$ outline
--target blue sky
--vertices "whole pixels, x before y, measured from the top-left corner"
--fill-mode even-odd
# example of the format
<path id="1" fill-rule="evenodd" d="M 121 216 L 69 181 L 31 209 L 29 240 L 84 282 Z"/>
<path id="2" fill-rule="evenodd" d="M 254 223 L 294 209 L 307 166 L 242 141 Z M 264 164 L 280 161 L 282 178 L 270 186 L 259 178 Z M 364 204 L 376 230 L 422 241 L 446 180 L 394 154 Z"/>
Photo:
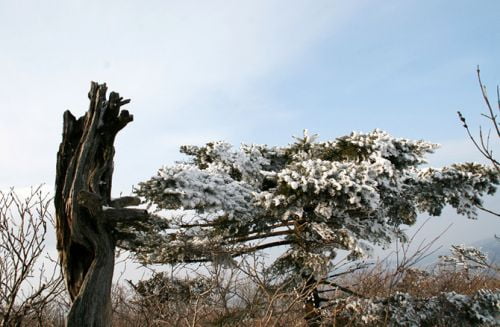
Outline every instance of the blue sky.
<path id="1" fill-rule="evenodd" d="M 428 140 L 443 144 L 443 149 L 431 158 L 431 164 L 439 166 L 455 161 L 480 160 L 456 118 L 456 110 L 462 110 L 473 126 L 486 123 L 478 114 L 484 108 L 475 75 L 476 64 L 481 66 L 485 83 L 493 91 L 500 78 L 500 24 L 498 20 L 500 2 L 495 0 L 410 1 L 90 1 L 4 1 L 0 2 L 0 130 L 0 188 L 46 183 L 53 186 L 57 146 L 61 140 L 62 114 L 65 108 L 80 116 L 88 106 L 86 96 L 90 80 L 108 83 L 110 88 L 133 100 L 128 107 L 136 119 L 119 134 L 116 145 L 114 193 L 129 193 L 132 185 L 153 175 L 159 166 L 181 159 L 177 149 L 182 144 L 222 139 L 235 143 L 287 144 L 305 128 L 326 140 L 354 131 L 368 131 L 377 128 L 386 130 L 395 136 Z M 499 220 L 490 216 L 473 223 L 459 217 L 449 242 L 462 239 L 464 235 L 476 239 L 500 230 Z M 497 208 L 498 196 L 488 202 Z"/>

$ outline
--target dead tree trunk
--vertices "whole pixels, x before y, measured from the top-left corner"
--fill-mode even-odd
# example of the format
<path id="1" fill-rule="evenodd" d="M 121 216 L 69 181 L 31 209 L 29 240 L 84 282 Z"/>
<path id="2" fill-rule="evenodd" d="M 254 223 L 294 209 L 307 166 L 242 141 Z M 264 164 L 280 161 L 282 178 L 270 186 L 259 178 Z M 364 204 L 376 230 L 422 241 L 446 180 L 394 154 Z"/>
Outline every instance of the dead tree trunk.
<path id="1" fill-rule="evenodd" d="M 72 304 L 67 320 L 67 326 L 88 326 L 98 327 L 111 325 L 111 289 L 114 265 L 115 246 L 120 237 L 115 229 L 117 222 L 130 222 L 147 219 L 147 211 L 122 207 L 139 204 L 137 198 L 122 198 L 117 201 L 111 201 L 114 148 L 113 143 L 117 133 L 134 119 L 126 110 L 120 111 L 120 107 L 130 101 L 120 97 L 118 93 L 113 92 L 106 98 L 107 85 L 92 82 L 89 94 L 90 106 L 85 115 L 77 119 L 67 110 L 64 114 L 63 136 L 57 156 L 56 191 L 54 200 L 56 211 L 57 246 L 63 273 Z"/>

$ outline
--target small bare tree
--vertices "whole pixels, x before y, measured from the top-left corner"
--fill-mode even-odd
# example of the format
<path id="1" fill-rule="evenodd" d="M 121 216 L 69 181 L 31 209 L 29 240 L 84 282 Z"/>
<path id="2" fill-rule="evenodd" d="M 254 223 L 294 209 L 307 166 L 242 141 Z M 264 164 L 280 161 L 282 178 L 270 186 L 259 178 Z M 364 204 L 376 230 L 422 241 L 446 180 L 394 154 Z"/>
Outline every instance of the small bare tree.
<path id="1" fill-rule="evenodd" d="M 493 137 L 493 142 L 500 141 L 500 124 L 497 119 L 500 112 L 500 89 L 498 84 L 496 88 L 497 101 L 496 106 L 492 104 L 489 98 L 486 87 L 481 80 L 480 70 L 478 65 L 477 70 L 477 76 L 483 99 L 487 108 L 487 112 L 480 114 L 487 119 L 492 126 L 493 131 L 493 135 L 492 137 L 491 126 L 486 135 L 482 126 L 479 126 L 479 137 L 475 137 L 472 133 L 466 119 L 460 111 L 457 112 L 460 119 L 467 133 L 469 138 L 481 155 L 489 161 L 499 174 L 500 172 L 500 161 L 493 155 L 492 140 Z M 500 213 L 488 209 L 478 205 L 478 208 L 493 215 L 500 217 Z"/>
<path id="2" fill-rule="evenodd" d="M 30 321 L 30 325 L 36 324 L 43 325 L 43 314 L 52 301 L 62 293 L 62 281 L 55 266 L 51 269 L 46 269 L 43 258 L 45 252 L 45 239 L 47 231 L 47 224 L 51 223 L 52 219 L 49 209 L 51 202 L 48 193 L 43 193 L 40 186 L 31 189 L 30 193 L 25 197 L 20 196 L 12 189 L 5 192 L 0 190 L 0 326 L 21 326 Z"/>

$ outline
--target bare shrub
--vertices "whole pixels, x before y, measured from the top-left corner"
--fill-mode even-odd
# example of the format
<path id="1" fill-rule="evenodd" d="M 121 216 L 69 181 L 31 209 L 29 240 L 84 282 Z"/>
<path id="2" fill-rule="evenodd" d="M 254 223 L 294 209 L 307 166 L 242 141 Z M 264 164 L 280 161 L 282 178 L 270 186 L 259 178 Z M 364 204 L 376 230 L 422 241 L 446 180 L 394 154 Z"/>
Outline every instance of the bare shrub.
<path id="1" fill-rule="evenodd" d="M 53 221 L 49 210 L 51 202 L 48 194 L 43 192 L 40 186 L 31 189 L 29 194 L 25 197 L 21 197 L 12 189 L 5 192 L 0 190 L 0 326 L 49 326 L 54 325 L 48 321 L 57 321 L 57 317 L 54 300 L 62 293 L 62 281 L 55 265 L 51 268 L 46 267 L 48 261 L 43 258 L 45 252 L 45 239 L 47 231 L 47 225 Z"/>

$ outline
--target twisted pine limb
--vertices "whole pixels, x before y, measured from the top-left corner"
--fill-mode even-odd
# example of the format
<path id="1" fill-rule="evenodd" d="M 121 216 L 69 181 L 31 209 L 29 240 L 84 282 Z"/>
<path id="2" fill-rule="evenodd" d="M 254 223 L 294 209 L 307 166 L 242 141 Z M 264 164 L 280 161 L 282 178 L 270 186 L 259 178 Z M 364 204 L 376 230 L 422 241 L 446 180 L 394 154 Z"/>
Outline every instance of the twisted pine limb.
<path id="1" fill-rule="evenodd" d="M 111 299 L 110 295 L 114 265 L 115 247 L 120 235 L 114 230 L 118 222 L 132 225 L 137 220 L 143 221 L 148 218 L 146 210 L 124 208 L 125 206 L 138 204 L 138 199 L 129 197 L 111 200 L 114 148 L 113 144 L 117 133 L 134 119 L 126 110 L 119 109 L 130 101 L 120 97 L 118 93 L 111 92 L 106 99 L 107 85 L 92 82 L 89 94 L 90 106 L 85 115 L 77 119 L 67 110 L 64 114 L 63 134 L 57 157 L 56 186 L 55 194 L 57 245 L 63 273 L 72 304 L 67 321 L 67 326 L 111 326 Z"/>

